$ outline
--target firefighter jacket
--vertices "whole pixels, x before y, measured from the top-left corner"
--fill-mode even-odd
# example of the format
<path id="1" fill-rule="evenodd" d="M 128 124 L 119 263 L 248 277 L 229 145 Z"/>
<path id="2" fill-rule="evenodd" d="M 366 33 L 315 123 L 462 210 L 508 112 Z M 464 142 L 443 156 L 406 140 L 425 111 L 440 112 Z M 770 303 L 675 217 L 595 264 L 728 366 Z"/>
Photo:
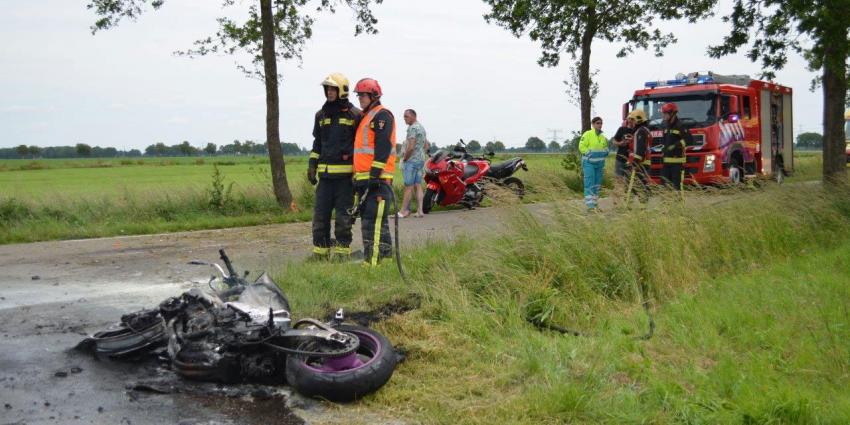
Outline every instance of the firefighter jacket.
<path id="1" fill-rule="evenodd" d="M 590 162 L 603 162 L 609 153 L 608 148 L 608 140 L 601 132 L 597 134 L 595 129 L 591 129 L 582 134 L 579 144 L 579 151 L 584 159 Z"/>
<path id="2" fill-rule="evenodd" d="M 677 118 L 673 122 L 666 125 L 663 132 L 663 146 L 662 150 L 664 163 L 679 163 L 683 164 L 686 162 L 685 153 L 686 146 L 693 144 L 693 138 L 689 131 L 683 127 Z"/>
<path id="3" fill-rule="evenodd" d="M 352 166 L 353 160 L 353 144 L 357 120 L 361 115 L 360 110 L 356 108 L 347 100 L 339 100 L 334 102 L 326 102 L 320 110 L 315 115 L 313 134 L 314 139 L 309 161 L 309 166 L 316 166 L 320 178 L 351 178 L 353 170 Z"/>
<path id="4" fill-rule="evenodd" d="M 358 125 L 354 141 L 354 177 L 356 181 L 367 180 L 371 178 L 392 179 L 395 170 L 396 154 L 396 128 L 394 118 L 391 112 L 383 107 L 379 102 L 363 113 L 364 115 Z"/>
<path id="5" fill-rule="evenodd" d="M 648 157 L 648 150 L 651 144 L 651 135 L 646 123 L 642 123 L 637 125 L 634 130 L 633 143 L 633 163 L 638 164 L 649 165 L 650 161 Z"/>

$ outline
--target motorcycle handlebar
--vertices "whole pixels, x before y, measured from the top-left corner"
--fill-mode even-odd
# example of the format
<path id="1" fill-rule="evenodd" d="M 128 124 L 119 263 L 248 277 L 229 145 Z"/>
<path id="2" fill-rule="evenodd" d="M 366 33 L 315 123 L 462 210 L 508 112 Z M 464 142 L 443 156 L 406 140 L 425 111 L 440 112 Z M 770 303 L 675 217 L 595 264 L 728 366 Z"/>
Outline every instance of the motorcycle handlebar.
<path id="1" fill-rule="evenodd" d="M 230 277 L 236 277 L 237 275 L 231 263 L 224 250 L 225 249 L 219 249 L 220 257 L 220 259 L 224 262 Z"/>

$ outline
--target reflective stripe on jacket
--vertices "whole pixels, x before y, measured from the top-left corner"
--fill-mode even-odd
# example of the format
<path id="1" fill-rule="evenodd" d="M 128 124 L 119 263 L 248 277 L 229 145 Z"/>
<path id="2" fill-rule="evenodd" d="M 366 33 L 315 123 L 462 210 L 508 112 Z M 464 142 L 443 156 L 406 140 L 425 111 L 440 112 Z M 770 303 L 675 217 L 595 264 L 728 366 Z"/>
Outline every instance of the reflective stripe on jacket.
<path id="1" fill-rule="evenodd" d="M 341 178 L 350 178 L 353 171 L 352 160 L 352 154 L 356 120 L 360 115 L 360 110 L 356 108 L 346 100 L 342 99 L 335 102 L 326 102 L 320 110 L 315 114 L 313 133 L 314 139 L 309 161 L 310 166 L 317 167 L 318 177 Z"/>
<path id="2" fill-rule="evenodd" d="M 663 133 L 663 163 L 686 163 L 685 153 L 686 147 L 693 142 L 692 136 L 688 130 L 683 127 L 678 119 L 673 122 L 665 126 Z"/>
<path id="3" fill-rule="evenodd" d="M 372 121 L 378 113 L 386 109 L 381 105 L 377 105 L 364 115 L 357 128 L 354 143 L 354 158 L 353 163 L 355 176 L 355 180 L 366 180 L 370 178 L 370 173 L 373 168 L 381 170 L 379 176 L 381 179 L 392 179 L 395 170 L 396 156 L 396 128 L 394 119 L 389 123 L 378 123 L 378 125 L 384 125 L 388 124 L 392 126 L 389 138 L 390 147 L 388 158 L 375 158 L 376 146 L 375 147 L 376 139 L 375 129 L 376 123 Z"/>

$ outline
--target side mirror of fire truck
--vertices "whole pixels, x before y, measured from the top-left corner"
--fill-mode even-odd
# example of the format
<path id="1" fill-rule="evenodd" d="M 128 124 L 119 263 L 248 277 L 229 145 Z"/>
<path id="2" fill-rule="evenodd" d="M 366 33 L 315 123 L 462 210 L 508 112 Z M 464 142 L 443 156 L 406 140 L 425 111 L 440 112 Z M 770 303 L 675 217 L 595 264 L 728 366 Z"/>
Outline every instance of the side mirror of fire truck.
<path id="1" fill-rule="evenodd" d="M 629 110 L 629 103 L 627 102 L 622 105 L 622 120 L 625 121 L 626 121 L 628 116 Z"/>

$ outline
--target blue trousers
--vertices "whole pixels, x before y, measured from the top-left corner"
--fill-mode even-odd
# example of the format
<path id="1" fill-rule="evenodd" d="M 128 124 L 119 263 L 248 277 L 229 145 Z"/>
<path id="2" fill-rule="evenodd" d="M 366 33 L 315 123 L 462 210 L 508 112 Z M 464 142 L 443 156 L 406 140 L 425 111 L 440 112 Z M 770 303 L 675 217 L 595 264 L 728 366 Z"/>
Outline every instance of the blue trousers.
<path id="1" fill-rule="evenodd" d="M 599 195 L 603 177 L 605 163 L 604 159 L 595 162 L 583 157 L 582 162 L 582 166 L 584 177 L 584 201 L 588 208 L 596 208 L 598 204 Z"/>

